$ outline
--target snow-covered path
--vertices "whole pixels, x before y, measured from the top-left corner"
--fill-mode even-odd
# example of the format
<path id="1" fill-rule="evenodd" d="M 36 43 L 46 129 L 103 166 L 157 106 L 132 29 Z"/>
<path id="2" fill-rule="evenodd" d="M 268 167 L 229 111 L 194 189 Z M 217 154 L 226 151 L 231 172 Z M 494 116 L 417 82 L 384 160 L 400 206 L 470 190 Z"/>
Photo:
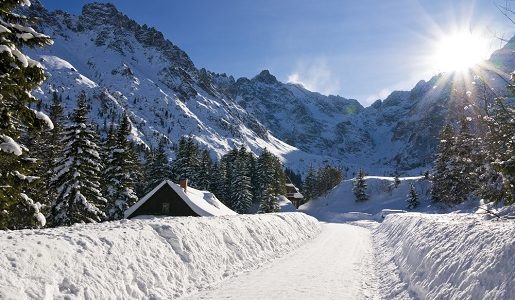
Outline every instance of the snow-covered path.
<path id="1" fill-rule="evenodd" d="M 369 299 L 378 298 L 374 275 L 372 245 L 370 230 L 352 225 L 331 223 L 324 224 L 322 233 L 316 238 L 300 248 L 275 261 L 261 268 L 227 280 L 211 289 L 191 296 L 186 299 Z"/>

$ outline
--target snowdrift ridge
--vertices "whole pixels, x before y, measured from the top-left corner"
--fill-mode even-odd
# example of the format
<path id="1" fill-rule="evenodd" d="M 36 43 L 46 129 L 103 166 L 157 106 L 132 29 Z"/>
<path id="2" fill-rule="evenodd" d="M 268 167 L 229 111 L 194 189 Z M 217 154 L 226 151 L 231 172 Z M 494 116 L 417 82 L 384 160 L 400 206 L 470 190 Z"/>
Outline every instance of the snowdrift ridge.
<path id="1" fill-rule="evenodd" d="M 389 287 L 382 290 L 390 294 L 383 295 L 388 299 L 406 299 L 410 298 L 427 299 L 515 299 L 515 273 L 513 268 L 515 264 L 515 224 L 513 220 L 495 221 L 482 220 L 479 216 L 460 214 L 431 214 L 410 213 L 387 216 L 382 224 L 378 226 L 374 234 L 375 241 L 378 246 L 377 250 L 383 280 L 382 285 Z"/>
<path id="2" fill-rule="evenodd" d="M 203 218 L 186 217 L 178 218 L 157 218 L 145 220 L 125 220 L 100 224 L 80 225 L 51 229 L 10 231 L 0 232 L 0 299 L 51 299 L 58 298 L 103 299 L 125 298 L 164 299 L 175 298 L 207 287 L 225 278 L 256 267 L 299 246 L 305 241 L 317 235 L 321 230 L 319 223 L 313 218 L 301 213 L 284 213 L 280 214 L 250 215 Z"/>

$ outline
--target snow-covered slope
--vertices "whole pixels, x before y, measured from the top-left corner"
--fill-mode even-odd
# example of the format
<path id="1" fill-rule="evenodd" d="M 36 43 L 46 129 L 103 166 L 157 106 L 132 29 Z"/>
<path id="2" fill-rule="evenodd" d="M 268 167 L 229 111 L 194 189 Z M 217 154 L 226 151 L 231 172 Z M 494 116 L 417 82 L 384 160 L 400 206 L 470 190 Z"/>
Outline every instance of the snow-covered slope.
<path id="1" fill-rule="evenodd" d="M 414 213 L 389 215 L 373 234 L 378 258 L 377 267 L 385 299 L 515 299 L 515 220 L 482 220 L 479 216 L 471 214 L 454 214 L 434 215 Z"/>
<path id="2" fill-rule="evenodd" d="M 353 192 L 353 187 L 354 179 L 345 180 L 333 189 L 326 195 L 310 201 L 299 207 L 299 210 L 313 216 L 322 221 L 335 222 L 349 221 L 363 219 L 376 219 L 380 217 L 378 214 L 384 209 L 406 210 L 408 195 L 410 184 L 413 184 L 419 197 L 420 204 L 416 211 L 437 210 L 431 206 L 430 195 L 430 182 L 422 177 L 400 177 L 400 184 L 396 187 L 395 182 L 393 177 L 388 177 L 366 176 L 367 192 L 369 200 L 361 202 L 356 202 Z"/>
<path id="3" fill-rule="evenodd" d="M 263 147 L 284 159 L 286 164 L 301 169 L 306 167 L 305 159 L 319 164 L 332 158 L 306 153 L 276 138 L 251 114 L 246 111 L 217 85 L 230 77 L 214 74 L 203 69 L 197 69 L 186 53 L 164 38 L 162 33 L 145 25 L 141 26 L 117 10 L 113 5 L 94 3 L 85 5 L 79 17 L 61 11 L 49 12 L 36 1 L 28 13 L 40 18 L 41 30 L 54 38 L 54 45 L 43 49 L 26 49 L 28 53 L 46 67 L 49 78 L 34 94 L 44 102 L 43 108 L 48 107 L 53 90 L 62 96 L 65 109 L 68 113 L 74 108 L 77 94 L 85 90 L 92 108 L 90 116 L 104 131 L 113 120 L 117 120 L 124 110 L 128 110 L 133 126 L 132 139 L 154 147 L 161 137 L 165 137 L 172 148 L 181 135 L 191 135 L 204 147 L 210 149 L 213 157 L 219 157 L 234 147 L 245 144 L 258 155 Z"/>
<path id="4" fill-rule="evenodd" d="M 325 163 L 343 166 L 352 172 L 361 167 L 377 175 L 389 175 L 397 170 L 417 174 L 432 162 L 439 131 L 452 113 L 451 93 L 455 87 L 467 83 L 466 89 L 474 90 L 473 77 L 479 73 L 497 93 L 503 93 L 506 83 L 496 73 L 506 78 L 515 62 L 514 56 L 510 54 L 515 47 L 515 42 L 511 42 L 492 56 L 492 65 L 474 71 L 465 79 L 453 74 L 435 76 L 428 81 L 421 81 L 410 91 L 396 91 L 382 101 L 378 101 L 364 109 L 356 100 L 335 96 L 327 96 L 309 91 L 297 84 L 282 83 L 266 70 L 251 79 L 243 78 L 237 79 L 225 74 L 216 74 L 204 69 L 198 69 L 185 52 L 169 41 L 157 30 L 137 23 L 117 10 L 113 5 L 95 3 L 85 5 L 79 17 L 61 11 L 49 12 L 36 2 L 29 13 L 41 18 L 41 30 L 55 39 L 53 47 L 27 51 L 47 68 L 49 79 L 36 94 L 48 105 L 52 90 L 58 91 L 63 96 L 67 112 L 75 105 L 75 97 L 82 89 L 88 94 L 92 108 L 91 116 L 103 129 L 124 110 L 128 110 L 134 127 L 133 138 L 153 146 L 160 137 L 166 137 L 172 145 L 181 135 L 191 135 L 203 146 L 209 148 L 213 156 L 220 156 L 236 145 L 244 144 L 257 154 L 263 147 L 282 157 L 288 167 L 302 171 L 311 165 L 316 167 Z"/>
<path id="5" fill-rule="evenodd" d="M 170 299 L 205 288 L 223 279 L 257 267 L 274 258 L 284 255 L 320 233 L 321 228 L 319 223 L 313 218 L 301 213 L 284 213 L 280 214 L 251 215 L 205 218 L 186 217 L 182 218 L 159 218 L 147 220 L 130 220 L 38 230 L 0 231 L 0 299 L 8 299 Z"/>

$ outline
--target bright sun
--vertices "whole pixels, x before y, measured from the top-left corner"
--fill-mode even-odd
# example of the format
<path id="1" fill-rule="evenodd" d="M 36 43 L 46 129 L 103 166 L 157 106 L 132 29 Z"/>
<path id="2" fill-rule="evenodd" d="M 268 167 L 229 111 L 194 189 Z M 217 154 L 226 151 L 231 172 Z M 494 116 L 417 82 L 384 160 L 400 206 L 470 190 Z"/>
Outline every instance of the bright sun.
<path id="1" fill-rule="evenodd" d="M 440 72 L 457 71 L 464 71 L 480 63 L 489 57 L 489 48 L 488 41 L 480 35 L 464 31 L 462 32 L 456 32 L 445 36 L 436 42 L 436 50 L 434 53 L 432 65 Z"/>

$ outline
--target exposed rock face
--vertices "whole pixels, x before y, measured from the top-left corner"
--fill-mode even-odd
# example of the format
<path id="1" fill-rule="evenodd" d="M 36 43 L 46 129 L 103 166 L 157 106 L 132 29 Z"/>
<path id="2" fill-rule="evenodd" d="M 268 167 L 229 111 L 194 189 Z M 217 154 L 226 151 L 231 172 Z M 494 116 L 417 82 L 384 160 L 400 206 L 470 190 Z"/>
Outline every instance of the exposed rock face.
<path id="1" fill-rule="evenodd" d="M 75 104 L 75 96 L 83 89 L 88 95 L 93 109 L 90 117 L 102 128 L 107 126 L 125 110 L 129 111 L 134 126 L 133 138 L 149 145 L 155 145 L 159 138 L 166 137 L 172 145 L 182 135 L 193 135 L 198 142 L 212 150 L 213 156 L 219 156 L 235 146 L 246 143 L 256 154 L 265 147 L 284 158 L 287 165 L 301 171 L 311 164 L 315 166 L 325 163 L 337 164 L 354 170 L 362 166 L 372 173 L 381 174 L 405 170 L 419 172 L 418 168 L 427 168 L 432 161 L 440 129 L 447 122 L 452 111 L 452 90 L 459 84 L 463 85 L 465 80 L 448 75 L 438 75 L 427 81 L 421 81 L 410 91 L 398 91 L 366 108 L 362 107 L 358 101 L 337 96 L 327 96 L 312 92 L 299 85 L 281 82 L 266 69 L 252 79 L 244 78 L 235 79 L 225 74 L 216 74 L 204 69 L 197 69 L 187 54 L 167 39 L 156 29 L 138 24 L 120 12 L 111 4 L 94 3 L 85 5 L 79 17 L 61 11 L 49 12 L 36 2 L 28 12 L 41 19 L 41 30 L 55 38 L 54 47 L 28 51 L 46 66 L 50 78 L 37 93 L 47 106 L 53 90 L 63 96 L 64 105 L 69 112 Z M 492 63 L 506 73 L 515 66 L 512 53 L 515 42 L 511 42 L 492 56 Z M 504 82 L 498 80 L 490 82 L 497 91 L 504 92 Z M 498 75 L 481 70 L 475 72 L 488 80 Z"/>

